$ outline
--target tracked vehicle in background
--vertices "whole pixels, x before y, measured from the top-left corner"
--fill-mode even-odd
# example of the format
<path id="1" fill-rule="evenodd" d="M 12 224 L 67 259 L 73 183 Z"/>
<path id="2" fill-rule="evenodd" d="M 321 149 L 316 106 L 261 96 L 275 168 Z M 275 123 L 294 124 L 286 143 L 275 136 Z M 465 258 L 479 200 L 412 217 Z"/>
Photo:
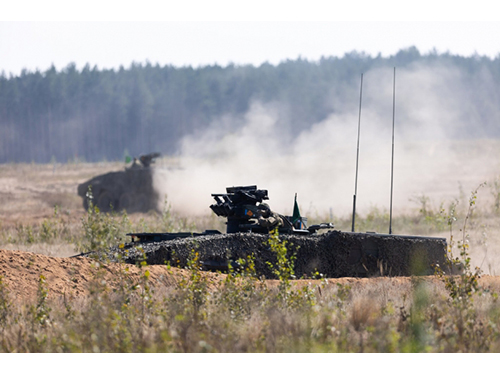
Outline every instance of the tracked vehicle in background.
<path id="1" fill-rule="evenodd" d="M 273 228 L 267 225 L 269 217 L 278 218 L 277 229 L 281 240 L 285 241 L 289 257 L 293 254 L 296 258 L 294 271 L 297 276 L 310 276 L 317 272 L 329 277 L 359 277 L 377 275 L 401 276 L 431 274 L 437 264 L 444 267 L 446 255 L 446 240 L 441 238 L 364 233 L 340 232 L 330 223 L 307 226 L 307 218 L 301 217 L 295 200 L 294 215 L 287 216 L 271 212 L 263 202 L 268 198 L 267 190 L 261 190 L 253 186 L 228 187 L 225 194 L 211 194 L 216 201 L 210 207 L 214 213 L 227 219 L 225 235 L 216 230 L 210 230 L 200 233 L 129 233 L 132 239 L 130 243 L 110 249 L 110 258 L 119 256 L 127 262 L 134 263 L 145 259 L 148 264 L 164 264 L 168 262 L 173 265 L 186 266 L 193 250 L 197 251 L 201 264 L 208 270 L 227 270 L 230 264 L 237 268 L 240 259 L 254 258 L 256 274 L 271 278 L 275 276 L 268 264 L 277 264 L 276 254 L 271 250 L 269 243 L 270 233 Z M 318 233 L 321 229 L 326 233 Z"/>
<path id="2" fill-rule="evenodd" d="M 122 171 L 117 171 L 97 176 L 79 185 L 77 189 L 78 195 L 82 197 L 83 201 L 83 207 L 87 210 L 89 206 L 89 198 L 87 195 L 90 186 L 92 194 L 93 203 L 103 212 L 108 212 L 112 210 L 118 211 L 125 210 L 130 213 L 137 212 L 146 212 L 157 209 L 157 204 L 159 197 L 153 186 L 153 170 L 151 165 L 160 155 L 160 153 L 151 153 L 146 155 L 141 155 L 138 159 L 134 158 L 133 164 Z"/>

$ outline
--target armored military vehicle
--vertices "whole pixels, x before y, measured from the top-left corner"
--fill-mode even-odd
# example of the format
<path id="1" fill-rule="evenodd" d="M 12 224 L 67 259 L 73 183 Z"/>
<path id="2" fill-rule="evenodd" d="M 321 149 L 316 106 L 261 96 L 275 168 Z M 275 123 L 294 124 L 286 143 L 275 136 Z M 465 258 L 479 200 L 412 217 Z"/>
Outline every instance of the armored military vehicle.
<path id="1" fill-rule="evenodd" d="M 272 212 L 263 201 L 268 199 L 268 192 L 253 186 L 228 187 L 225 194 L 211 194 L 216 201 L 210 207 L 214 214 L 227 218 L 225 235 L 216 230 L 208 230 L 201 233 L 129 233 L 132 239 L 130 243 L 110 249 L 108 256 L 112 259 L 119 254 L 121 259 L 131 263 L 146 259 L 148 264 L 164 264 L 169 261 L 172 265 L 185 266 L 194 249 L 198 253 L 201 264 L 206 270 L 227 270 L 230 264 L 236 268 L 240 259 L 254 258 L 256 272 L 268 278 L 276 277 L 268 264 L 276 264 L 277 258 L 269 246 L 270 232 L 278 233 L 281 240 L 286 241 L 289 254 L 295 256 L 295 274 L 299 276 L 309 276 L 318 272 L 328 277 L 348 277 L 380 275 L 403 276 L 429 274 L 434 272 L 434 265 L 444 266 L 446 257 L 446 240 L 442 238 L 366 233 L 340 232 L 330 223 L 307 226 L 307 218 L 301 216 L 296 201 L 293 216 L 286 216 Z"/>
<path id="2" fill-rule="evenodd" d="M 117 171 L 97 176 L 79 185 L 77 190 L 79 195 L 83 200 L 83 207 L 87 210 L 89 206 L 89 199 L 88 195 L 90 186 L 94 206 L 95 204 L 102 212 L 126 210 L 128 213 L 139 212 L 146 212 L 157 209 L 157 204 L 159 197 L 153 186 L 153 170 L 151 165 L 160 155 L 160 153 L 151 153 L 135 158 L 131 166 L 122 171 Z"/>

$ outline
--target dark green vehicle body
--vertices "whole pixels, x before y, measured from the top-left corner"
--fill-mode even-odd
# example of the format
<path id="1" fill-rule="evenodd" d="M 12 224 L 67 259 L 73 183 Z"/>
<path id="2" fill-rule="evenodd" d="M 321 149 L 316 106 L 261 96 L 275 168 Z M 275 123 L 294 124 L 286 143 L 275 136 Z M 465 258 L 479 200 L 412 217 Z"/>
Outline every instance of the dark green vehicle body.
<path id="1" fill-rule="evenodd" d="M 151 165 L 155 158 L 159 156 L 159 152 L 154 154 L 143 155 L 139 158 L 140 164 L 135 160 L 131 167 L 129 167 L 122 171 L 111 172 L 97 176 L 79 185 L 77 190 L 78 195 L 82 197 L 84 209 L 88 209 L 89 203 L 88 191 L 90 186 L 92 195 L 93 202 L 100 210 L 104 212 L 125 210 L 129 213 L 138 212 L 146 212 L 157 209 L 159 194 L 155 190 L 153 184 L 153 175 L 154 171 Z"/>

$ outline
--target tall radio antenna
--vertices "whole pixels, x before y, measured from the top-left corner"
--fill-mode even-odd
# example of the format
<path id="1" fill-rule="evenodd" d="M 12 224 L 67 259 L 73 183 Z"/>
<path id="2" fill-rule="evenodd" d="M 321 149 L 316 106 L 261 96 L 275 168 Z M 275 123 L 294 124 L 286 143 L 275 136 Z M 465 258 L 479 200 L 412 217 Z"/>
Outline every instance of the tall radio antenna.
<path id="1" fill-rule="evenodd" d="M 393 108 L 392 131 L 392 148 L 391 171 L 391 186 L 390 207 L 390 211 L 389 230 L 389 234 L 392 234 L 392 218 L 393 196 L 393 187 L 394 165 L 394 140 L 395 118 L 395 89 L 396 71 L 396 67 L 394 67 L 393 84 Z"/>
<path id="2" fill-rule="evenodd" d="M 358 125 L 357 142 L 357 153 L 356 160 L 355 183 L 355 190 L 353 198 L 353 203 L 352 226 L 352 232 L 356 231 L 355 230 L 355 223 L 356 201 L 357 192 L 358 170 L 359 155 L 360 133 L 360 126 L 361 114 L 362 96 L 363 78 L 363 74 L 361 74 L 360 92 L 359 109 Z"/>

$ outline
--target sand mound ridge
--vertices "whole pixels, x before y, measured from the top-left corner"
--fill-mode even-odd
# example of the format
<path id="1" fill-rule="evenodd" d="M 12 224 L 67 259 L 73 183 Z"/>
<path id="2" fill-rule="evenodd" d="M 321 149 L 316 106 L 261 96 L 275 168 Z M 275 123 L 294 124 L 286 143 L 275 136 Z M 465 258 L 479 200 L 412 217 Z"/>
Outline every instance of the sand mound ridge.
<path id="1" fill-rule="evenodd" d="M 84 296 L 88 294 L 90 285 L 95 279 L 99 264 L 94 260 L 82 257 L 64 258 L 54 257 L 22 251 L 0 250 L 0 274 L 12 298 L 24 300 L 36 297 L 40 275 L 45 276 L 49 299 L 65 296 Z M 98 276 L 112 289 L 116 287 L 125 267 L 128 267 L 127 277 L 138 281 L 145 270 L 133 265 L 113 264 L 101 264 L 101 272 Z M 153 288 L 176 286 L 177 279 L 187 274 L 187 270 L 171 268 L 170 270 L 165 266 L 152 265 L 147 267 L 150 273 L 149 279 Z M 214 283 L 223 276 L 212 273 L 207 273 L 210 282 Z"/>
<path id="2" fill-rule="evenodd" d="M 46 278 L 46 284 L 49 299 L 63 298 L 64 296 L 79 297 L 87 297 L 92 282 L 96 281 L 97 261 L 82 257 L 64 258 L 47 256 L 24 251 L 0 250 L 0 273 L 11 297 L 15 300 L 21 301 L 36 298 L 40 274 Z M 149 279 L 153 288 L 158 289 L 175 287 L 180 278 L 186 275 L 190 271 L 173 267 L 169 268 L 163 265 L 147 265 L 150 275 Z M 104 281 L 111 290 L 116 287 L 123 272 L 124 267 L 128 267 L 127 276 L 133 280 L 139 281 L 140 277 L 144 274 L 144 268 L 132 265 L 114 264 L 103 264 L 99 275 L 100 281 Z M 328 280 L 330 285 L 350 285 L 355 289 L 377 284 L 406 285 L 411 284 L 411 277 L 389 277 L 357 278 L 347 277 Z M 500 277 L 485 275 L 480 280 L 481 285 L 496 290 L 500 290 Z M 211 287 L 215 288 L 225 276 L 218 273 L 204 272 Z M 293 282 L 299 287 L 309 284 L 313 286 L 320 283 L 320 280 L 298 280 Z M 426 280 L 431 283 L 440 284 L 440 280 L 434 276 L 425 276 Z M 276 280 L 265 281 L 269 287 L 274 287 L 280 282 Z"/>

